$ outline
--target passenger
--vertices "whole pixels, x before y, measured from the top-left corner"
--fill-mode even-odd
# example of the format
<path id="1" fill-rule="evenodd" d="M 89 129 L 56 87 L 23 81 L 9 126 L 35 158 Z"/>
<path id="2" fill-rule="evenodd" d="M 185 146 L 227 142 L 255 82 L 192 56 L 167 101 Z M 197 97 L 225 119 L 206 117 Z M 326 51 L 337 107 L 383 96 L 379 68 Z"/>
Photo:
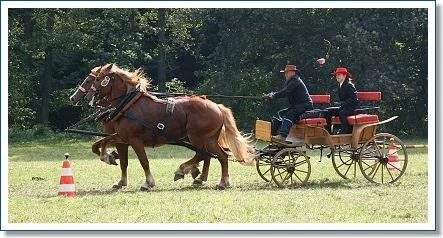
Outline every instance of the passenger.
<path id="1" fill-rule="evenodd" d="M 348 68 L 340 67 L 330 74 L 334 75 L 338 84 L 339 88 L 338 87 L 339 102 L 334 102 L 335 107 L 328 108 L 324 115 L 327 121 L 327 131 L 332 135 L 332 131 L 331 124 L 332 116 L 340 116 L 341 129 L 337 131 L 337 134 L 347 134 L 352 133 L 352 129 L 349 125 L 347 119 L 348 116 L 356 114 L 355 110 L 359 108 L 359 103 L 356 92 L 356 89 L 354 85 L 351 81 L 352 79 L 352 74 L 346 69 Z"/>
<path id="2" fill-rule="evenodd" d="M 295 65 L 286 65 L 285 69 L 279 72 L 284 73 L 285 81 L 284 87 L 280 91 L 276 92 L 272 92 L 264 95 L 263 97 L 270 99 L 287 98 L 290 105 L 282 117 L 282 123 L 278 131 L 279 134 L 275 136 L 272 136 L 272 140 L 277 142 L 284 143 L 292 125 L 300 120 L 300 116 L 305 112 L 313 109 L 313 103 L 308 91 L 304 83 L 300 77 Z"/>

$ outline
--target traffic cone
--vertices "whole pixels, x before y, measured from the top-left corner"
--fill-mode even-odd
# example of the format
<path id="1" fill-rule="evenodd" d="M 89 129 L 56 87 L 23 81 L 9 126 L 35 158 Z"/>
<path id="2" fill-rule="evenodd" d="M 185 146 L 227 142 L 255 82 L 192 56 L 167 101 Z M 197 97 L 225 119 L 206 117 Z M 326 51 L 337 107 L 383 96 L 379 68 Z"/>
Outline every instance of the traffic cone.
<path id="1" fill-rule="evenodd" d="M 60 180 L 60 183 L 58 195 L 68 196 L 69 197 L 75 197 L 76 195 L 76 191 L 74 182 L 73 175 L 70 163 L 68 159 L 69 155 L 67 152 L 65 155 L 66 158 L 63 162 Z"/>
<path id="2" fill-rule="evenodd" d="M 388 159 L 387 168 L 391 171 L 400 170 L 401 166 L 398 160 L 397 148 L 394 142 L 394 138 L 391 138 L 390 141 L 389 149 L 388 154 Z"/>

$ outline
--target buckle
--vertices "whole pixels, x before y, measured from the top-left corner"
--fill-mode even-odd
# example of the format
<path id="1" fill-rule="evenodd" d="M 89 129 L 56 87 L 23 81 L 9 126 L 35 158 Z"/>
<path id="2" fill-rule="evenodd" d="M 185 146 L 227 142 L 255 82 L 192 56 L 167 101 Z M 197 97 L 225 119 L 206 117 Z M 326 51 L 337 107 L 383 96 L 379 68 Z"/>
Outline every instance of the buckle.
<path id="1" fill-rule="evenodd" d="M 166 126 L 162 123 L 158 123 L 156 127 L 160 130 L 163 130 L 165 127 Z"/>

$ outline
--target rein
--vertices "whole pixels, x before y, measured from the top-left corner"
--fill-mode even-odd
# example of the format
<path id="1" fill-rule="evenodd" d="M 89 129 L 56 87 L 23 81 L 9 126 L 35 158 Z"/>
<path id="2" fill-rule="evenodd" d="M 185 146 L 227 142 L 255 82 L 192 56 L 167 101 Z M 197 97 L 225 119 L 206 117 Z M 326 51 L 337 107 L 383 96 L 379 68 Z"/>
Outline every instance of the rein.
<path id="1" fill-rule="evenodd" d="M 177 93 L 159 92 L 150 92 L 148 93 L 157 96 L 201 96 L 212 97 L 217 98 L 215 97 L 222 98 L 232 98 L 251 99 L 263 99 L 263 97 L 261 96 L 254 96 L 236 95 L 228 95 L 212 94 L 214 95 L 206 94 L 199 95 L 192 93 Z"/>

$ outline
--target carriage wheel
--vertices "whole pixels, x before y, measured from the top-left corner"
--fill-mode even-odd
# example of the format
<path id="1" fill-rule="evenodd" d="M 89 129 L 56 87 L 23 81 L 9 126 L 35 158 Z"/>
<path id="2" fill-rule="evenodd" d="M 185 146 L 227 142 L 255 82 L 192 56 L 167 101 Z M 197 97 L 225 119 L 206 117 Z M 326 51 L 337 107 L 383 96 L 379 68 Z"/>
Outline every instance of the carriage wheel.
<path id="1" fill-rule="evenodd" d="M 355 179 L 357 172 L 357 167 L 359 158 L 359 154 L 356 150 L 351 148 L 351 145 L 338 145 L 340 146 L 336 146 L 336 147 L 332 153 L 332 160 L 333 166 L 338 175 L 347 180 L 351 179 Z"/>
<path id="2" fill-rule="evenodd" d="M 280 149 L 272 145 L 268 145 L 260 151 L 260 152 L 255 159 L 256 159 L 256 167 L 257 171 L 261 178 L 267 182 L 270 182 L 272 178 L 271 173 L 271 161 L 274 156 L 279 150 Z"/>
<path id="3" fill-rule="evenodd" d="M 380 133 L 373 137 L 364 144 L 360 153 L 360 157 L 359 162 L 362 174 L 368 181 L 381 184 L 388 183 L 393 183 L 399 179 L 404 173 L 407 167 L 408 157 L 406 149 L 403 142 L 397 137 L 391 134 L 385 133 Z"/>
<path id="4" fill-rule="evenodd" d="M 271 162 L 271 173 L 273 181 L 277 184 L 277 186 L 282 188 L 287 187 L 294 188 L 299 187 L 306 183 L 309 178 L 311 171 L 311 166 L 309 158 L 303 153 L 293 148 L 287 148 L 278 152 L 273 158 Z"/>

